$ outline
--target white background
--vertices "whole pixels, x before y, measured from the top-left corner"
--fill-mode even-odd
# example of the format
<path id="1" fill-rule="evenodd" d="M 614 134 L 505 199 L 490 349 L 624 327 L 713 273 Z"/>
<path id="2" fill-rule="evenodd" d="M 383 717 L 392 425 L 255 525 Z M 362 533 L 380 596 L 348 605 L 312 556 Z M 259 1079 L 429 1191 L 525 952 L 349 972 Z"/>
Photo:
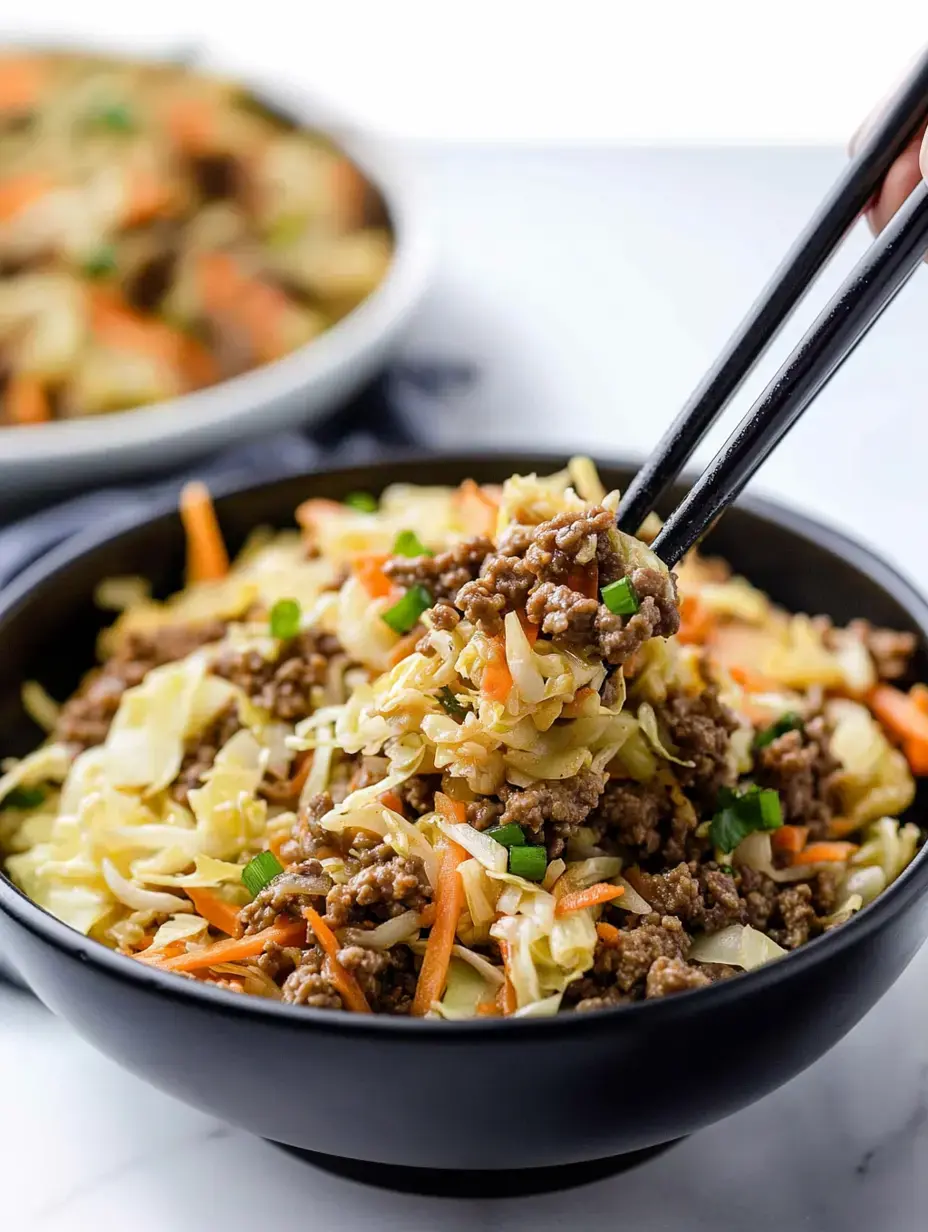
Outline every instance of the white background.
<path id="1" fill-rule="evenodd" d="M 16 7 L 8 0 L 0 10 L 0 32 L 13 36 L 74 37 L 168 48 L 195 43 L 221 65 L 278 76 L 314 89 L 365 126 L 390 135 L 416 139 L 569 141 L 842 142 L 928 36 L 928 5 L 910 0 L 884 0 L 878 5 L 815 0 L 647 0 L 630 4 L 623 0 L 388 0 L 160 0 L 131 4 L 121 0 L 36 0 Z"/>

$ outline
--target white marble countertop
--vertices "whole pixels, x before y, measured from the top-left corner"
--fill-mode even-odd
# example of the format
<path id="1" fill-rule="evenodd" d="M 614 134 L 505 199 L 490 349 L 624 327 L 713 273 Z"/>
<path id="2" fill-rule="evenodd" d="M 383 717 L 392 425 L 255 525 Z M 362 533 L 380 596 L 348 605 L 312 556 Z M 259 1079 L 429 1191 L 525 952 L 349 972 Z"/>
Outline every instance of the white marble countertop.
<path id="1" fill-rule="evenodd" d="M 4 1228 L 99 1232 L 238 1232 L 268 1225 L 326 1229 L 474 1229 L 635 1228 L 645 1232 L 850 1232 L 871 1227 L 916 1232 L 928 1223 L 928 956 L 925 950 L 876 1009 L 832 1052 L 785 1088 L 629 1174 L 570 1193 L 529 1200 L 469 1203 L 395 1196 L 330 1178 L 153 1090 L 99 1056 L 28 996 L 0 986 L 0 1178 Z M 409 353 L 477 359 L 484 373 L 480 388 L 430 415 L 433 433 L 447 444 L 512 443 L 643 453 L 693 384 L 840 164 L 838 151 L 610 152 L 521 152 L 497 150 L 425 151 L 424 164 L 435 195 L 442 242 L 441 277 L 409 343 Z M 928 586 L 928 543 L 922 535 L 928 387 L 928 274 L 911 285 L 771 462 L 756 485 L 867 536 Z M 826 280 L 832 287 L 850 252 Z"/>

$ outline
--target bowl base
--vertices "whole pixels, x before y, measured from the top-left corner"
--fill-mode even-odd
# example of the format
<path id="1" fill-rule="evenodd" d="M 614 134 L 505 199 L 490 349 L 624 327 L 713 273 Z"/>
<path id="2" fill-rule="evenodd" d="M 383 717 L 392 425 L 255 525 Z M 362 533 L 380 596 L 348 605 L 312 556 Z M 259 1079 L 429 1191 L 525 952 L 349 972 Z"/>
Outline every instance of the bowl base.
<path id="1" fill-rule="evenodd" d="M 382 1164 L 333 1156 L 279 1143 L 271 1143 L 289 1154 L 335 1176 L 368 1185 L 420 1196 L 483 1199 L 530 1196 L 577 1187 L 625 1172 L 657 1156 L 683 1140 L 679 1139 L 613 1157 L 573 1164 L 506 1170 L 469 1170 L 435 1169 Z"/>

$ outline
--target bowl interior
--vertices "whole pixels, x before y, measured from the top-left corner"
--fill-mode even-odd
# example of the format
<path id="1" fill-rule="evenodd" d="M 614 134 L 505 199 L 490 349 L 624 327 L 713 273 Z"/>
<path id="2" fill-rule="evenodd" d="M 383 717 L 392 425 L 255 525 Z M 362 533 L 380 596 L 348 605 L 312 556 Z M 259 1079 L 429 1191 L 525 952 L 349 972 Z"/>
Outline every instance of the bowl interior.
<path id="1" fill-rule="evenodd" d="M 93 591 L 102 578 L 143 573 L 162 597 L 183 585 L 184 539 L 176 511 L 167 508 L 145 522 L 131 524 L 114 534 L 106 528 L 68 544 L 9 588 L 0 603 L 3 654 L 0 660 L 0 756 L 21 755 L 37 744 L 42 735 L 23 710 L 19 691 L 24 680 L 39 680 L 57 700 L 67 697 L 93 662 L 96 635 L 113 617 L 93 606 Z M 720 555 L 789 610 L 828 614 L 839 624 L 860 616 L 882 626 L 915 632 L 920 640 L 912 664 L 913 678 L 928 679 L 928 606 L 915 589 L 867 548 L 802 516 L 767 504 L 748 502 L 729 511 L 707 539 L 706 550 Z M 216 503 L 229 549 L 237 552 L 255 525 L 293 526 L 293 509 L 309 495 L 339 499 L 352 490 L 380 491 L 389 483 L 453 484 L 470 475 L 487 482 L 500 482 L 515 471 L 549 473 L 565 463 L 555 455 L 497 455 L 402 459 L 296 477 L 219 494 Z M 625 487 L 635 468 L 628 464 L 614 463 L 599 467 L 606 486 Z M 679 489 L 668 498 L 667 508 L 681 495 Z"/>

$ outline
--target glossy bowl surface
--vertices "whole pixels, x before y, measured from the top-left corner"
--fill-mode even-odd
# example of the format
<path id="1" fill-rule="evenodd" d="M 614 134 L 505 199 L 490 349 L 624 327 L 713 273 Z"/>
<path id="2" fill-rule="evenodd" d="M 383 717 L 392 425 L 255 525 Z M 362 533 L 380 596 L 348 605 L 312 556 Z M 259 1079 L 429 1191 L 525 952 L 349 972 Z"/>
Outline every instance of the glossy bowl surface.
<path id="1" fill-rule="evenodd" d="M 417 172 L 389 143 L 359 134 L 323 102 L 304 91 L 234 73 L 230 75 L 274 111 L 332 140 L 360 169 L 382 198 L 393 234 L 394 255 L 384 280 L 358 307 L 318 337 L 279 360 L 220 383 L 171 400 L 137 409 L 34 426 L 0 429 L 0 508 L 18 497 L 60 493 L 77 485 L 181 464 L 234 443 L 315 420 L 344 402 L 387 361 L 427 287 L 432 257 L 431 229 Z M 108 54 L 129 60 L 143 58 L 136 52 L 121 53 L 112 47 L 70 47 L 49 49 Z M 221 72 L 221 66 L 211 64 L 204 72 Z"/>
<path id="2" fill-rule="evenodd" d="M 607 1011 L 542 1020 L 442 1023 L 327 1013 L 237 995 L 152 970 L 82 937 L 47 915 L 0 876 L 0 940 L 35 992 L 102 1052 L 166 1091 L 237 1126 L 285 1144 L 355 1160 L 431 1169 L 517 1169 L 577 1163 L 647 1148 L 707 1125 L 769 1092 L 813 1062 L 855 1025 L 901 973 L 928 934 L 928 853 L 924 851 L 878 901 L 844 926 L 764 969 L 705 989 Z M 0 598 L 0 752 L 23 753 L 37 738 L 22 710 L 18 691 L 24 678 L 38 677 L 58 697 L 66 694 L 89 664 L 100 617 L 91 604 L 95 584 L 109 575 L 144 571 L 162 592 L 179 585 L 184 541 L 176 514 L 169 509 L 144 521 L 109 527 L 77 539 L 34 568 Z M 746 504 L 727 513 L 708 544 L 786 606 L 846 620 L 856 615 L 919 634 L 916 674 L 928 679 L 928 606 L 918 593 L 872 552 L 804 517 L 763 503 Z M 468 475 L 497 482 L 513 471 L 553 470 L 561 457 L 497 456 L 396 461 L 307 476 L 218 495 L 217 506 L 228 542 L 236 548 L 256 523 L 289 524 L 297 503 L 311 494 L 337 498 L 354 489 L 378 491 L 391 480 L 427 483 L 456 482 Z M 632 468 L 604 464 L 606 484 L 625 486 Z M 912 813 L 923 820 L 924 801 Z"/>

